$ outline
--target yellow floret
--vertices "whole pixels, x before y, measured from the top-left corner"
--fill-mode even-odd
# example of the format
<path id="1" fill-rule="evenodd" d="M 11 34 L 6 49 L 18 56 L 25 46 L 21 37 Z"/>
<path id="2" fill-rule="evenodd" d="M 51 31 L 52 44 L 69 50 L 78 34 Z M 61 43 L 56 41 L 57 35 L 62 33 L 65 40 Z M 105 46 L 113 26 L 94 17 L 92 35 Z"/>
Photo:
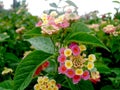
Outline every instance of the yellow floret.
<path id="1" fill-rule="evenodd" d="M 83 73 L 83 69 L 76 69 L 75 72 L 76 75 L 82 75 Z"/>
<path id="2" fill-rule="evenodd" d="M 65 63 L 65 67 L 68 69 L 72 68 L 73 64 L 71 60 L 66 60 Z"/>

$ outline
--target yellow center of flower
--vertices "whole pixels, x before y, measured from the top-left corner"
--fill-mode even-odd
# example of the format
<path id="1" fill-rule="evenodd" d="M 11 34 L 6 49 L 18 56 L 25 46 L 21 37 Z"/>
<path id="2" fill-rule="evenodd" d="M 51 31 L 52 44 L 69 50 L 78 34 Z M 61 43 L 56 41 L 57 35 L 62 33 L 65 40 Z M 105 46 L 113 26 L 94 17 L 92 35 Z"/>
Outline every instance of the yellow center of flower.
<path id="1" fill-rule="evenodd" d="M 65 67 L 68 69 L 72 68 L 73 64 L 71 60 L 66 60 L 65 63 Z"/>
<path id="2" fill-rule="evenodd" d="M 82 75 L 83 73 L 83 69 L 76 69 L 75 72 L 76 75 Z"/>
<path id="3" fill-rule="evenodd" d="M 72 61 L 74 69 L 75 68 L 82 68 L 84 65 L 85 60 L 84 60 L 82 56 L 78 55 L 80 56 L 71 56 L 70 59 Z"/>

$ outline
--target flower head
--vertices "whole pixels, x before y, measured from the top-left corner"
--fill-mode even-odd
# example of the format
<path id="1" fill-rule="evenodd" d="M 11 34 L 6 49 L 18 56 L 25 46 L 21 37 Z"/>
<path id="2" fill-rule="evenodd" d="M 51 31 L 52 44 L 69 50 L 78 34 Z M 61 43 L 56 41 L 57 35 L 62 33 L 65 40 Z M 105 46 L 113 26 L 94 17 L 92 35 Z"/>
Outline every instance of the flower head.
<path id="1" fill-rule="evenodd" d="M 112 25 L 107 25 L 107 26 L 103 28 L 103 30 L 105 33 L 110 34 L 116 31 L 116 27 Z"/>
<path id="2" fill-rule="evenodd" d="M 93 74 L 89 74 L 93 71 L 94 66 L 94 62 L 96 59 L 95 55 L 94 54 L 90 54 L 87 59 L 87 54 L 86 54 L 82 52 L 86 50 L 86 46 L 81 44 L 80 46 L 78 43 L 74 42 L 71 43 L 70 43 L 68 47 L 64 48 L 65 47 L 60 48 L 59 53 L 60 55 L 58 57 L 58 61 L 60 65 L 58 68 L 58 72 L 61 74 L 65 74 L 68 78 L 71 78 L 74 84 L 77 84 L 81 79 L 85 80 L 92 79 L 91 76 Z"/>
<path id="3" fill-rule="evenodd" d="M 46 76 L 41 77 L 43 76 L 39 77 L 38 76 L 37 84 L 34 85 L 34 90 L 58 90 L 58 87 L 55 80 L 54 79 L 50 79 Z"/>
<path id="4" fill-rule="evenodd" d="M 2 75 L 9 74 L 7 73 L 12 73 L 14 71 L 10 68 L 4 67 L 4 70 L 2 71 Z"/>

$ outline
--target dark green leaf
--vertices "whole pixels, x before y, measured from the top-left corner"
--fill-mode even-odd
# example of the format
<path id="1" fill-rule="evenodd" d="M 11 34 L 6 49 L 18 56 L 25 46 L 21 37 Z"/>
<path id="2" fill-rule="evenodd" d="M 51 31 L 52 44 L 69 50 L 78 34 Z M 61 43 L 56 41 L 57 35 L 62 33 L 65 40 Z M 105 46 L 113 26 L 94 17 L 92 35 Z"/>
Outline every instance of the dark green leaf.
<path id="1" fill-rule="evenodd" d="M 34 51 L 31 53 L 25 58 L 21 61 L 16 70 L 14 80 L 14 90 L 23 90 L 28 86 L 31 81 L 33 77 L 33 75 L 38 66 L 39 66 L 45 62 L 48 58 L 48 56 L 49 58 L 51 54 L 46 53 L 42 51 Z"/>
<path id="2" fill-rule="evenodd" d="M 33 47 L 37 50 L 41 50 L 48 53 L 54 53 L 54 46 L 50 38 L 48 37 L 38 36 L 40 37 L 36 37 L 32 38 L 26 40 L 29 41 Z"/>
<path id="3" fill-rule="evenodd" d="M 89 90 L 87 89 L 91 90 L 94 90 L 94 88 L 92 84 L 89 80 L 83 81 L 85 80 L 81 80 L 77 86 L 77 87 L 81 88 L 78 90 Z"/>
<path id="4" fill-rule="evenodd" d="M 78 22 L 76 22 L 71 25 L 72 32 L 90 32 L 91 31 L 84 23 Z"/>
<path id="5" fill-rule="evenodd" d="M 55 8 L 59 7 L 55 4 L 57 3 L 50 3 L 50 6 Z"/>
<path id="6" fill-rule="evenodd" d="M 70 36 L 65 39 L 65 43 L 76 42 L 80 43 L 91 44 L 97 46 L 99 46 L 109 51 L 107 47 L 99 40 L 94 36 L 87 33 L 81 32 L 76 32 L 78 33 L 74 33 Z"/>
<path id="7" fill-rule="evenodd" d="M 111 85 L 107 85 L 103 87 L 102 86 L 101 90 L 113 90 L 113 87 Z"/>
<path id="8" fill-rule="evenodd" d="M 13 90 L 13 81 L 11 80 L 7 80 L 0 83 L 0 90 L 9 90 Z M 1 88 L 2 88 L 3 89 L 1 89 Z"/>
<path id="9" fill-rule="evenodd" d="M 66 3 L 68 3 L 70 5 L 76 7 L 74 8 L 78 8 L 75 3 L 70 0 L 67 0 Z"/>
<path id="10" fill-rule="evenodd" d="M 102 63 L 95 63 L 95 66 L 100 73 L 110 73 L 111 72 L 110 68 L 106 65 Z"/>

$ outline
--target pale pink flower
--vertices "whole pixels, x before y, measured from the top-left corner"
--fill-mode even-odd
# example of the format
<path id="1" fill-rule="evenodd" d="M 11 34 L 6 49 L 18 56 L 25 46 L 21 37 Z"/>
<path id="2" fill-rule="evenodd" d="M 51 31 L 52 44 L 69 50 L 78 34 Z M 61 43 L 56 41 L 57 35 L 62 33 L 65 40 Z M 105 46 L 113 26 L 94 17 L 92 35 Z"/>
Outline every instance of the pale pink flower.
<path id="1" fill-rule="evenodd" d="M 61 64 L 58 68 L 58 72 L 61 74 L 65 74 L 67 69 L 65 66 L 66 65 Z"/>
<path id="2" fill-rule="evenodd" d="M 78 45 L 74 45 L 71 49 L 74 56 L 75 55 L 76 56 L 80 54 L 80 49 Z"/>
<path id="3" fill-rule="evenodd" d="M 36 25 L 36 27 L 40 27 L 42 25 L 42 21 L 39 21 Z"/>
<path id="4" fill-rule="evenodd" d="M 63 22 L 58 24 L 58 26 L 62 28 L 66 28 L 69 27 L 70 23 L 66 20 L 63 20 Z"/>
<path id="5" fill-rule="evenodd" d="M 60 55 L 58 58 L 58 62 L 63 63 L 64 63 L 66 59 L 65 55 Z"/>
<path id="6" fill-rule="evenodd" d="M 80 75 L 76 75 L 71 79 L 73 79 L 73 83 L 76 84 L 81 80 L 81 76 Z"/>
<path id="7" fill-rule="evenodd" d="M 75 73 L 76 72 L 72 69 L 67 69 L 67 71 L 65 73 L 67 77 L 72 78 L 74 77 Z"/>
<path id="8" fill-rule="evenodd" d="M 65 48 L 63 46 L 59 51 L 60 54 L 64 54 L 64 52 Z"/>
<path id="9" fill-rule="evenodd" d="M 90 77 L 89 71 L 87 70 L 85 70 L 82 75 L 82 77 L 84 80 L 88 80 Z"/>
<path id="10" fill-rule="evenodd" d="M 116 28 L 115 26 L 111 25 L 107 25 L 107 26 L 103 28 L 103 31 L 108 34 L 110 34 L 114 32 L 115 32 Z"/>

